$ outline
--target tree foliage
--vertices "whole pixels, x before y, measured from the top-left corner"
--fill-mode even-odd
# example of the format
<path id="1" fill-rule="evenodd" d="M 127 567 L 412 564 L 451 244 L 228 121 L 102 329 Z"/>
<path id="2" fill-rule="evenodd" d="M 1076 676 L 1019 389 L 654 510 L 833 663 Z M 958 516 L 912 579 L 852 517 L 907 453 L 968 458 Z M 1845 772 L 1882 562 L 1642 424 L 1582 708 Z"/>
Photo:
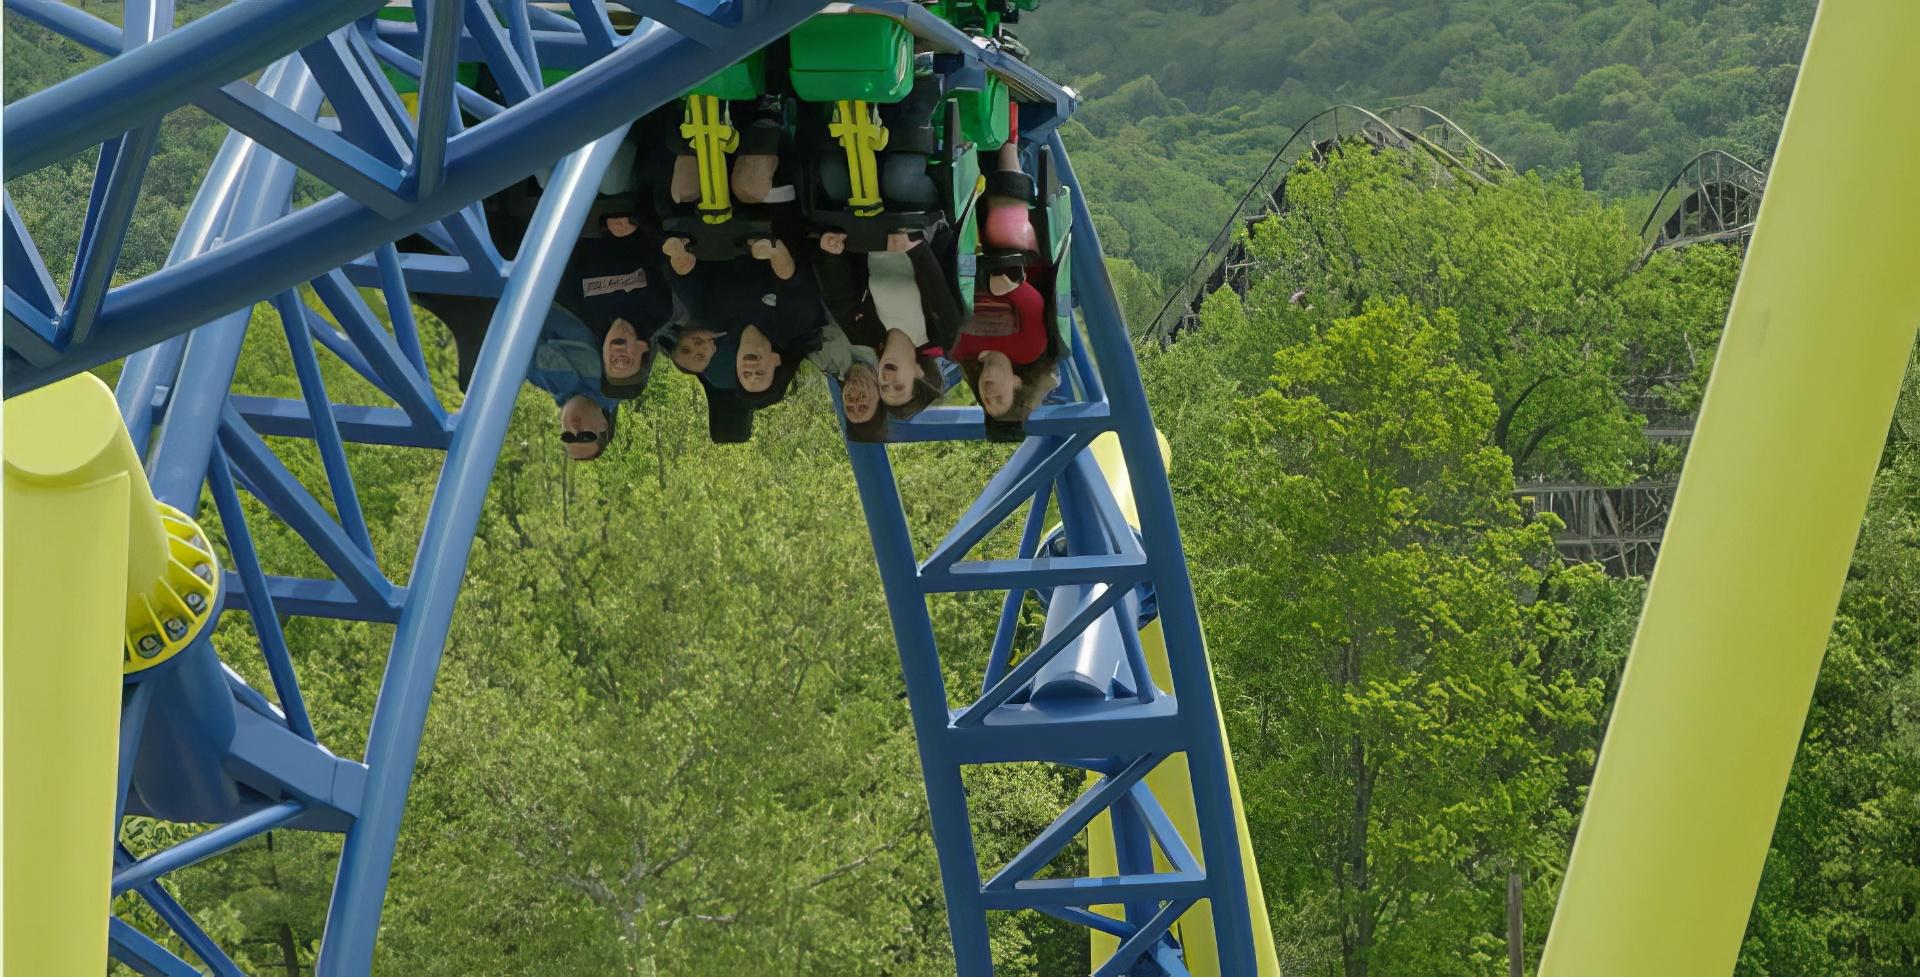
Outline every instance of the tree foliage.
<path id="1" fill-rule="evenodd" d="M 1527 174 L 1486 185 L 1462 180 L 1428 186 L 1412 157 L 1347 150 L 1320 166 L 1303 164 L 1287 179 L 1285 211 L 1255 228 L 1249 254 L 1271 272 L 1261 280 L 1254 303 L 1281 330 L 1311 329 L 1329 318 L 1356 314 L 1377 297 L 1403 297 L 1425 311 L 1452 310 L 1459 323 L 1460 357 L 1491 388 L 1497 408 L 1489 436 L 1522 473 L 1624 481 L 1644 448 L 1639 432 L 1644 422 L 1620 396 L 1645 367 L 1628 354 L 1675 347 L 1674 331 L 1716 329 L 1724 308 L 1689 309 L 1695 316 L 1666 318 L 1672 307 L 1628 306 L 1618 294 L 1636 267 L 1641 247 L 1617 209 L 1601 206 L 1574 183 Z"/>
<path id="2" fill-rule="evenodd" d="M 1021 25 L 1041 59 L 1083 79 L 1111 78 L 1111 85 L 1083 84 L 1093 95 L 1125 100 L 1120 125 L 1149 124 L 1172 103 L 1204 113 L 1235 112 L 1268 102 L 1296 124 L 1329 102 L 1419 101 L 1441 108 L 1521 168 L 1580 168 L 1591 187 L 1618 194 L 1657 189 L 1687 157 L 1713 145 L 1758 163 L 1770 157 L 1815 5 L 1811 0 L 1471 0 L 1269 0 L 1193 3 L 1182 0 L 1128 0 L 1122 3 L 1052 5 Z M 1158 104 L 1128 91 L 1147 78 L 1163 93 Z M 1090 119 L 1108 119 L 1097 98 Z"/>
<path id="3" fill-rule="evenodd" d="M 1235 692 L 1227 711 L 1276 925 L 1295 932 L 1295 972 L 1324 973 L 1336 960 L 1345 974 L 1480 974 L 1501 951 L 1498 936 L 1508 871 L 1528 871 L 1541 902 L 1566 853 L 1569 776 L 1591 761 L 1581 735 L 1599 715 L 1602 685 L 1543 659 L 1548 642 L 1567 632 L 1572 611 L 1558 601 L 1536 599 L 1546 578 L 1558 572 L 1548 524 L 1525 521 L 1511 496 L 1510 460 L 1487 439 L 1498 413 L 1488 388 L 1459 363 L 1459 324 L 1446 312 L 1430 321 L 1404 302 L 1375 307 L 1280 348 L 1263 392 L 1233 402 L 1225 452 L 1191 461 L 1195 507 L 1213 514 L 1190 528 L 1223 686 Z M 1568 742 L 1540 735 L 1548 729 L 1575 734 Z"/>
<path id="4" fill-rule="evenodd" d="M 1920 705 L 1920 557 L 1920 445 L 1910 435 L 1899 432 L 1876 481 L 1770 851 L 1737 973 L 1742 977 L 1829 974 L 1851 977 L 1893 977 L 1920 969 Z"/>

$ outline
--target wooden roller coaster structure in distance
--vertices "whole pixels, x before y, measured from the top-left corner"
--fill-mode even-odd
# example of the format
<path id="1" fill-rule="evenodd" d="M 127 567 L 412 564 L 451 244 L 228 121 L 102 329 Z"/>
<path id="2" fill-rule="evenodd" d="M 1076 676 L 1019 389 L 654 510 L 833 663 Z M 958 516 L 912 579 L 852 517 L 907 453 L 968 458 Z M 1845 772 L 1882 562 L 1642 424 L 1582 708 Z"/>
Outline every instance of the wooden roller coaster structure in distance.
<path id="1" fill-rule="evenodd" d="M 1424 105 L 1405 105 L 1377 112 L 1349 103 L 1326 108 L 1297 127 L 1239 199 L 1234 210 L 1169 295 L 1151 323 L 1136 332 L 1137 344 L 1166 346 L 1197 326 L 1205 297 L 1225 287 L 1243 296 L 1251 286 L 1256 268 L 1245 244 L 1250 226 L 1285 210 L 1287 178 L 1303 159 L 1321 164 L 1342 144 L 1405 152 L 1424 162 L 1434 180 L 1488 184 L 1511 170 L 1506 162 L 1445 115 Z M 1652 570 L 1672 504 L 1675 481 L 1670 477 L 1651 477 L 1623 486 L 1561 481 L 1522 482 L 1514 493 L 1533 513 L 1554 512 L 1567 526 L 1557 539 L 1561 553 L 1568 561 L 1598 563 L 1617 576 L 1644 576 Z M 1767 182 L 1765 171 L 1717 148 L 1691 157 L 1670 179 L 1643 222 L 1640 234 L 1646 243 L 1641 262 L 1658 252 L 1702 244 L 1743 245 L 1751 234 Z M 1678 377 L 1678 366 L 1638 378 L 1626 394 L 1627 404 L 1647 417 L 1645 432 L 1650 445 L 1690 440 L 1694 419 L 1693 412 L 1673 409 L 1657 390 Z"/>

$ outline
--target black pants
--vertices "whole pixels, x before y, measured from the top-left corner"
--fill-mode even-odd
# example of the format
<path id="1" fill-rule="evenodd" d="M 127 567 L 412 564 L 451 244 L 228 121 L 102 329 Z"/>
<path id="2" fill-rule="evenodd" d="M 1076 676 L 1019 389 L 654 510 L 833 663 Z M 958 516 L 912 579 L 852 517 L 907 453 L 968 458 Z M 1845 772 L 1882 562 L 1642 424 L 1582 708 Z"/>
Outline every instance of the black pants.
<path id="1" fill-rule="evenodd" d="M 455 342 L 458 362 L 456 377 L 459 389 L 466 392 L 497 302 L 488 298 L 421 293 L 413 296 L 414 301 L 445 323 Z"/>

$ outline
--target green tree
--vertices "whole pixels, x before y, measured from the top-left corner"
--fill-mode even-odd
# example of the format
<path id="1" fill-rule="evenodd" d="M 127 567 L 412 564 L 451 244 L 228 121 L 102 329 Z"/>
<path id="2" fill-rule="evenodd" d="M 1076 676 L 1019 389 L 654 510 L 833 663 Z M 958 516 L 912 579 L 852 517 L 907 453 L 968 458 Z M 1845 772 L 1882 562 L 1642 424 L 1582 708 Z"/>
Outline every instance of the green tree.
<path id="1" fill-rule="evenodd" d="M 1641 419 L 1621 401 L 1630 348 L 1683 325 L 1656 318 L 1629 318 L 1615 294 L 1636 260 L 1640 245 L 1617 210 L 1601 206 L 1570 180 L 1551 181 L 1532 174 L 1483 185 L 1469 181 L 1431 182 L 1420 165 L 1406 155 L 1340 152 L 1321 166 L 1302 165 L 1288 178 L 1286 211 L 1256 227 L 1249 250 L 1264 272 L 1252 301 L 1286 338 L 1360 311 L 1372 301 L 1405 298 L 1428 314 L 1451 309 L 1459 323 L 1461 364 L 1491 387 L 1498 410 L 1489 435 L 1521 474 L 1577 475 L 1608 482 L 1625 480 L 1642 452 Z M 1305 290 L 1298 304 L 1286 300 L 1296 290 Z"/>
<path id="2" fill-rule="evenodd" d="M 1889 977 L 1913 973 L 1920 964 L 1920 708 L 1920 556 L 1920 445 L 1898 430 L 1888 465 L 1879 473 L 1822 668 L 1736 972 L 1743 977 Z"/>
<path id="3" fill-rule="evenodd" d="M 1265 880 L 1283 924 L 1326 926 L 1300 970 L 1338 960 L 1345 974 L 1481 974 L 1495 953 L 1507 871 L 1520 867 L 1534 876 L 1537 900 L 1565 855 L 1567 771 L 1587 757 L 1540 735 L 1544 729 L 1578 730 L 1590 726 L 1600 707 L 1599 685 L 1541 665 L 1543 646 L 1569 626 L 1567 607 L 1533 598 L 1554 562 L 1549 526 L 1524 521 L 1511 498 L 1510 463 L 1486 438 L 1499 413 L 1486 387 L 1458 362 L 1459 327 L 1448 313 L 1428 320 L 1403 303 L 1337 321 L 1274 354 L 1270 388 L 1236 406 L 1226 454 L 1194 463 L 1197 504 L 1213 514 L 1194 535 L 1193 553 L 1208 594 L 1212 644 L 1231 698 L 1227 706 Z"/>

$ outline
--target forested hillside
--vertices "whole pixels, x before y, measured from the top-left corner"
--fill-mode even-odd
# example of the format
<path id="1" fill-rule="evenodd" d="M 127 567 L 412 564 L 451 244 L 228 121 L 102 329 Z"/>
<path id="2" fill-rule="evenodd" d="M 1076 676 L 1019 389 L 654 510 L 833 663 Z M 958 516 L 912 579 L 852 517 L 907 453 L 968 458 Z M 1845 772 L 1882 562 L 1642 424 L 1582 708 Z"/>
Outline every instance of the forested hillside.
<path id="1" fill-rule="evenodd" d="M 1645 205 L 1687 159 L 1707 148 L 1722 148 L 1763 167 L 1773 148 L 1815 5 L 1814 0 L 1283 0 L 1120 0 L 1050 5 L 1019 25 L 1037 60 L 1079 87 L 1088 101 L 1073 145 L 1098 161 L 1080 163 L 1096 213 L 1113 225 L 1109 247 L 1158 281 L 1185 270 L 1184 256 L 1219 227 L 1235 198 L 1294 127 L 1335 101 L 1372 108 L 1418 101 L 1445 112 L 1518 169 L 1578 170 L 1586 187 Z"/>
<path id="2" fill-rule="evenodd" d="M 1480 977 L 1503 972 L 1508 877 L 1519 875 L 1535 965 L 1644 587 L 1557 557 L 1558 520 L 1534 515 L 1514 490 L 1532 478 L 1624 483 L 1674 464 L 1647 444 L 1628 395 L 1658 373 L 1663 407 L 1696 406 L 1741 262 L 1737 247 L 1707 245 L 1643 259 L 1636 231 L 1648 195 L 1697 149 L 1719 145 L 1762 163 L 1775 137 L 1814 0 L 1051 0 L 1019 26 L 1039 67 L 1080 84 L 1088 101 L 1065 133 L 1131 315 L 1150 314 L 1288 131 L 1329 102 L 1428 101 L 1526 172 L 1483 186 L 1432 180 L 1398 155 L 1350 151 L 1292 175 L 1287 212 L 1251 233 L 1252 289 L 1209 299 L 1199 329 L 1168 349 L 1142 351 L 1148 393 L 1173 451 L 1172 477 L 1277 942 L 1294 977 Z M 517 407 L 459 606 L 401 840 L 375 973 L 413 977 L 774 974 L 944 977 L 953 967 L 899 664 L 868 540 L 823 381 L 815 375 L 759 419 L 752 446 L 709 445 L 696 383 L 664 368 L 599 462 L 569 465 L 553 440 L 551 399 L 528 389 Z M 1741 958 L 1739 977 L 1914 977 L 1920 966 L 1920 402 L 1911 379 L 1887 447 Z M 305 977 L 314 962 L 338 837 L 280 830 L 168 881 L 253 974 Z M 391 628 L 296 618 L 287 625 L 322 741 L 350 756 L 362 745 Z M 172 116 L 119 271 L 126 277 L 156 268 L 220 129 L 190 110 Z M 428 506 L 438 455 L 362 446 L 350 454 L 383 565 L 403 576 Z M 893 449 L 910 518 L 923 544 L 950 523 L 1008 449 L 965 443 Z M 1004 863 L 1081 785 L 1063 771 L 1024 766 L 978 771 L 981 861 Z M 63 284 L 91 171 L 83 160 L 7 183 Z M 1086 974 L 1084 931 L 1024 913 L 996 920 L 994 951 L 1004 977 Z M 8 14 L 6 97 L 41 88 L 86 59 Z M 296 395 L 277 321 L 259 312 L 235 384 L 251 394 Z M 953 596 L 933 605 L 943 643 L 985 648 L 998 601 Z M 442 398 L 456 405 L 450 339 L 421 311 Z M 270 571 L 315 573 L 310 552 L 269 534 L 261 543 Z M 327 358 L 328 387 L 340 400 L 372 399 L 363 381 Z M 275 439 L 298 475 L 324 485 L 318 457 Z M 245 615 L 227 615 L 221 643 L 250 647 Z M 129 845 L 187 828 L 134 820 Z M 233 667 L 267 685 L 256 657 L 234 655 Z"/>

